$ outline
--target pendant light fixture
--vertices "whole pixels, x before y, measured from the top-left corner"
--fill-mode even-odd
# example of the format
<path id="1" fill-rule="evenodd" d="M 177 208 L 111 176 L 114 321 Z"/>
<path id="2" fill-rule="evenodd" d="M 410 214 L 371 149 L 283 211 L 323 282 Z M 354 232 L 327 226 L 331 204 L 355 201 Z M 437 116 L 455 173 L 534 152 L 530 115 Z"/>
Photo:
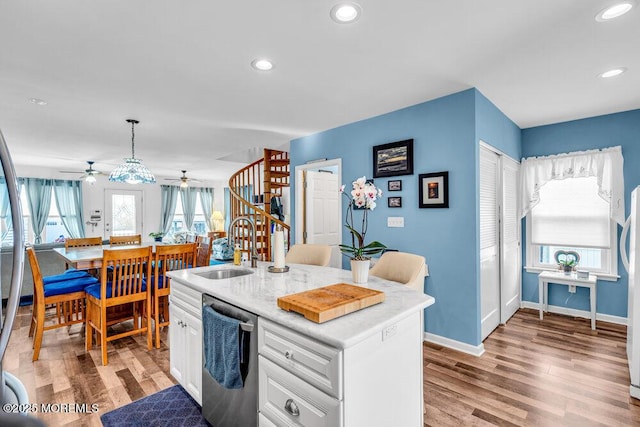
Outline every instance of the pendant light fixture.
<path id="1" fill-rule="evenodd" d="M 131 140 L 132 150 L 132 154 L 131 158 L 126 158 L 124 163 L 120 165 L 113 170 L 109 177 L 109 181 L 114 182 L 121 182 L 130 184 L 149 183 L 155 183 L 156 179 L 146 166 L 143 165 L 140 159 L 135 159 L 135 137 L 134 126 L 140 122 L 134 119 L 128 119 L 127 122 L 131 124 L 131 130 L 132 136 Z"/>

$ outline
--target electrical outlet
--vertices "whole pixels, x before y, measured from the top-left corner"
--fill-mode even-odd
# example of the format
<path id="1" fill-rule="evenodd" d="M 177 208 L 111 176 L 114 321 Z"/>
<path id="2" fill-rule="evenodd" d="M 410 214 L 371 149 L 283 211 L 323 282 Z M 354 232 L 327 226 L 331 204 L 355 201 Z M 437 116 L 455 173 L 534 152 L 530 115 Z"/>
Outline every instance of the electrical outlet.
<path id="1" fill-rule="evenodd" d="M 397 324 L 395 324 L 383 329 L 382 334 L 382 339 L 383 341 L 392 337 L 397 333 L 397 328 L 398 330 Z"/>
<path id="2" fill-rule="evenodd" d="M 387 226 L 390 227 L 396 227 L 403 228 L 404 226 L 404 217 L 388 217 L 387 220 Z"/>
<path id="3" fill-rule="evenodd" d="M 576 293 L 576 285 L 568 285 L 568 289 L 569 293 Z"/>

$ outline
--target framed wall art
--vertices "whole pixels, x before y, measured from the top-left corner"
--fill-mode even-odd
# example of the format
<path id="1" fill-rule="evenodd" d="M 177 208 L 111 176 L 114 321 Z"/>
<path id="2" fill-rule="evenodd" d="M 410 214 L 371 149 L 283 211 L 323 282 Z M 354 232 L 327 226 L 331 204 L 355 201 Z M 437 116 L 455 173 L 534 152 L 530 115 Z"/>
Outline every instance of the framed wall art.
<path id="1" fill-rule="evenodd" d="M 419 208 L 449 208 L 448 185 L 448 171 L 443 172 L 419 174 Z"/>
<path id="2" fill-rule="evenodd" d="M 413 139 L 401 141 L 375 146 L 373 148 L 373 174 L 374 178 L 404 175 L 413 175 Z"/>
<path id="3" fill-rule="evenodd" d="M 387 198 L 388 202 L 388 207 L 391 208 L 398 208 L 402 207 L 402 198 L 400 197 L 389 197 Z"/>
<path id="4" fill-rule="evenodd" d="M 388 181 L 388 191 L 401 191 L 402 189 L 402 180 L 392 180 Z"/>

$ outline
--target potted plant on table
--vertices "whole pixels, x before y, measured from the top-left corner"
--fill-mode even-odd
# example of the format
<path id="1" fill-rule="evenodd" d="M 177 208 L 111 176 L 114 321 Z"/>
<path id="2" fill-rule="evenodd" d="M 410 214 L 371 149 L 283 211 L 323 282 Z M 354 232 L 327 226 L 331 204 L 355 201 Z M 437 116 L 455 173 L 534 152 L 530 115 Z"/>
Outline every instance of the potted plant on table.
<path id="1" fill-rule="evenodd" d="M 567 251 L 559 250 L 554 253 L 554 257 L 560 269 L 563 270 L 566 275 L 569 275 L 579 263 L 580 257 L 578 253 L 574 251 Z"/>
<path id="2" fill-rule="evenodd" d="M 164 234 L 163 232 L 153 232 L 149 233 L 150 238 L 151 237 L 157 242 L 161 242 Z"/>
<path id="3" fill-rule="evenodd" d="M 387 246 L 377 241 L 373 241 L 365 245 L 365 237 L 367 230 L 368 220 L 367 216 L 369 211 L 375 209 L 377 198 L 382 197 L 382 191 L 375 187 L 372 180 L 368 180 L 363 176 L 352 182 L 352 191 L 348 195 L 344 190 L 346 185 L 342 185 L 339 190 L 349 201 L 345 219 L 345 227 L 351 232 L 351 245 L 340 244 L 339 246 L 342 253 L 351 259 L 351 267 L 354 283 L 366 283 L 368 279 L 368 272 L 370 265 L 370 256 L 382 252 Z M 355 228 L 354 215 L 354 210 L 362 211 L 362 220 L 359 230 Z"/>

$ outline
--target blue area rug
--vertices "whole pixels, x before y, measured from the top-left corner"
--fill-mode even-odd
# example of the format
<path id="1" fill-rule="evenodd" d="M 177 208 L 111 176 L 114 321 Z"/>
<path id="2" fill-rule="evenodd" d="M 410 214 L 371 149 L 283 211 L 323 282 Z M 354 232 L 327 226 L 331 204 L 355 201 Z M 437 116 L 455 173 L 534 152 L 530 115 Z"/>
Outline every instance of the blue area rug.
<path id="1" fill-rule="evenodd" d="M 105 427 L 128 427 L 157 426 L 176 427 L 181 426 L 188 427 L 211 426 L 202 416 L 200 407 L 179 384 L 171 387 L 111 411 L 101 416 L 101 421 Z"/>

